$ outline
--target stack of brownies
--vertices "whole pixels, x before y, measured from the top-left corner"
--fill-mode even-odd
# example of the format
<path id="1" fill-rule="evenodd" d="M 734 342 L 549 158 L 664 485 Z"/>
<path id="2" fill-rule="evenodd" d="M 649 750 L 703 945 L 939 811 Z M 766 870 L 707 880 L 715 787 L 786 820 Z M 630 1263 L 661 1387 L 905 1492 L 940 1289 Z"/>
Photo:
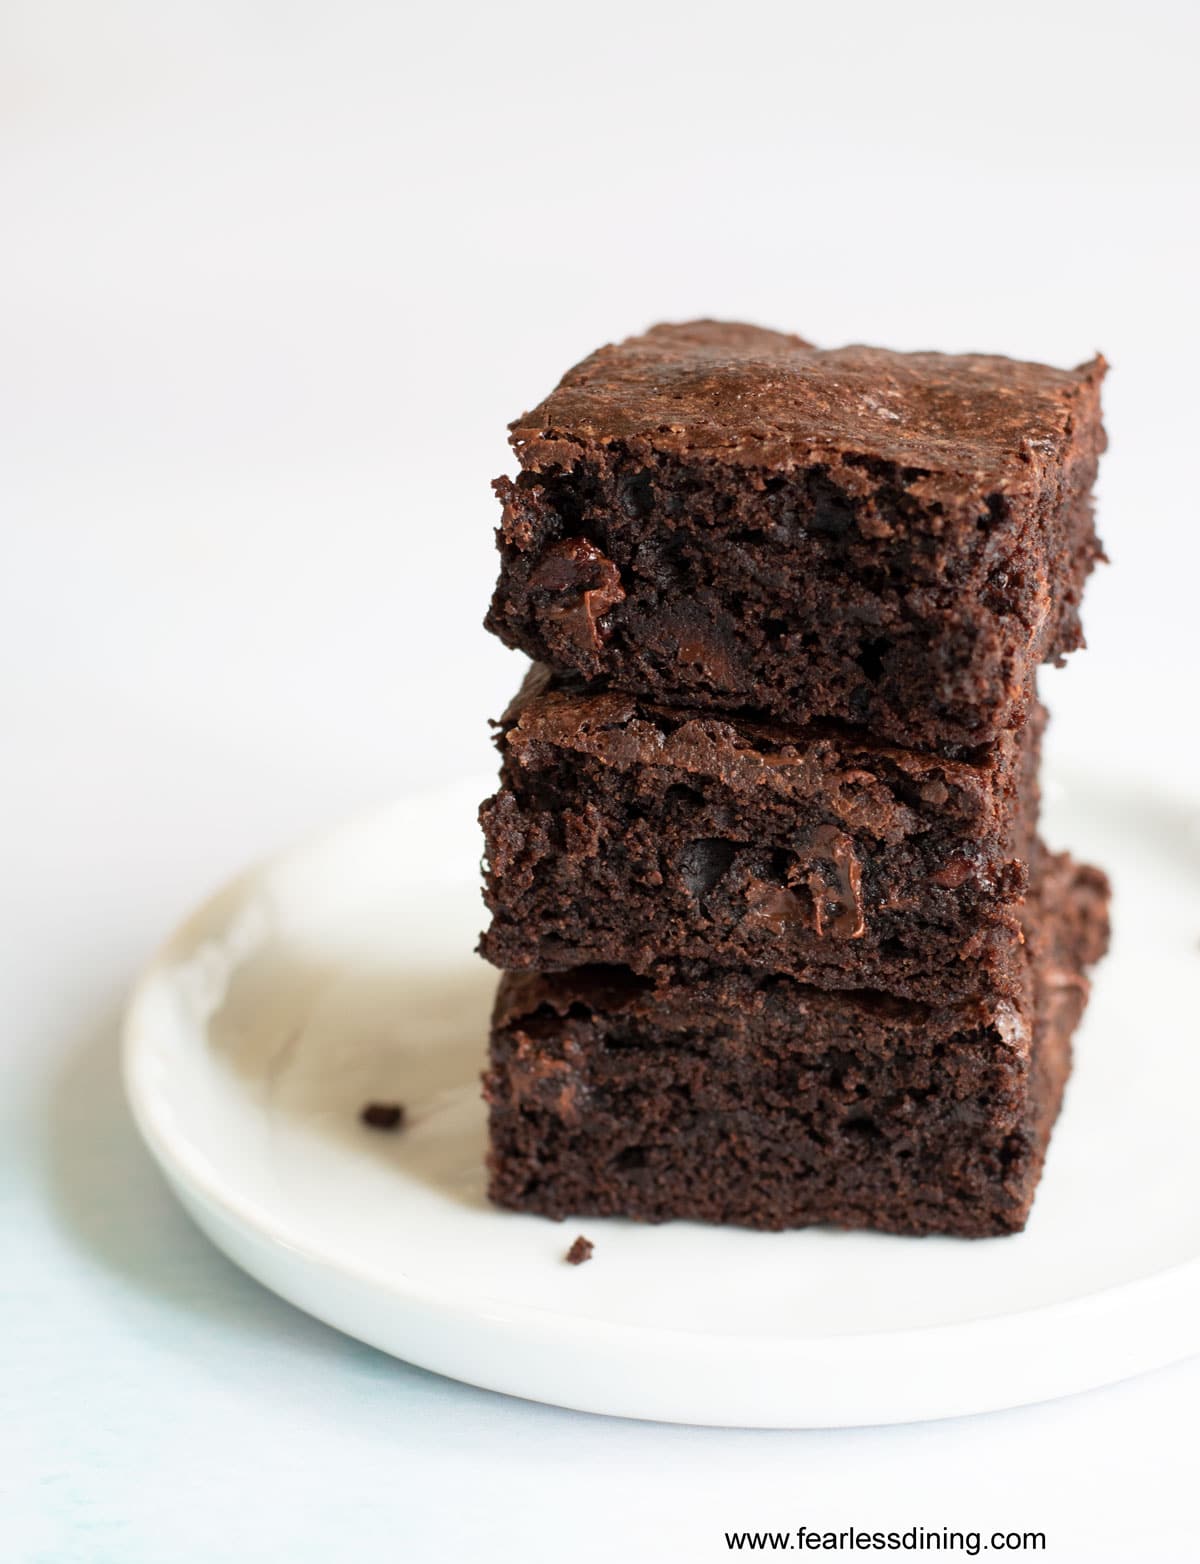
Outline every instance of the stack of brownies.
<path id="1" fill-rule="evenodd" d="M 1035 689 L 1036 667 L 1081 645 L 1080 593 L 1098 556 L 1090 495 L 1103 442 L 1099 359 L 1070 372 L 997 357 L 816 349 L 799 338 L 741 325 L 704 322 L 659 328 L 588 358 L 512 430 L 520 477 L 500 482 L 502 568 L 487 626 L 537 661 L 499 727 L 501 790 L 482 807 L 490 926 L 480 948 L 503 971 L 484 1086 L 490 1106 L 490 1197 L 504 1207 L 554 1216 L 613 1213 L 651 1221 L 680 1217 L 774 1229 L 823 1222 L 908 1233 L 1001 1234 L 1024 1226 L 1070 1067 L 1070 1042 L 1108 933 L 1105 877 L 1038 843 L 1039 751 L 1046 718 Z"/>

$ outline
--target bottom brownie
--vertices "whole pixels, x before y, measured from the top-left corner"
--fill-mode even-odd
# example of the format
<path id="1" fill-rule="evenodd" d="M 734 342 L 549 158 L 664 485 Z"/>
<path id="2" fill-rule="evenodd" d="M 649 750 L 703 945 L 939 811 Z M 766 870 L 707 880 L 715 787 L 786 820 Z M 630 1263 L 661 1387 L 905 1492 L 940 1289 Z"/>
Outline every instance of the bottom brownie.
<path id="1" fill-rule="evenodd" d="M 1107 945 L 1107 882 L 1100 872 L 1048 853 L 1026 908 L 1027 981 L 1019 999 L 932 1006 L 869 993 L 823 992 L 778 975 L 681 962 L 666 979 L 639 979 L 625 969 L 594 967 L 548 975 L 506 974 L 497 995 L 485 1092 L 490 1108 L 489 1195 L 500 1206 L 549 1216 L 618 1215 L 655 1222 L 678 1217 L 772 1229 L 827 1223 L 910 1234 L 992 1235 L 1018 1231 L 1027 1218 L 1070 1066 L 1070 1040 L 1088 999 L 1086 971 Z"/>

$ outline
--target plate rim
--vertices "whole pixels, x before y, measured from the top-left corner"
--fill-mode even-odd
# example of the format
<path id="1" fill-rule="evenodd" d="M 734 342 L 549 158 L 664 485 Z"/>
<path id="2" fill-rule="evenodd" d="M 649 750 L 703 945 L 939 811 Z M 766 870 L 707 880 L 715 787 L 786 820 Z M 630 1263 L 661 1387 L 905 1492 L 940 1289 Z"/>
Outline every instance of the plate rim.
<path id="1" fill-rule="evenodd" d="M 314 1247 L 311 1238 L 237 1190 L 173 1119 L 154 1075 L 159 1052 L 152 1020 L 153 996 L 167 980 L 168 969 L 194 942 L 221 902 L 234 909 L 250 886 L 295 859 L 330 850 L 339 838 L 436 799 L 442 808 L 456 787 L 408 793 L 307 834 L 241 868 L 203 896 L 160 944 L 131 985 L 121 1022 L 121 1076 L 136 1128 L 174 1192 L 195 1218 L 194 1199 L 285 1265 L 299 1265 L 340 1282 L 367 1289 L 409 1309 L 460 1321 L 507 1340 L 534 1332 L 542 1345 L 551 1334 L 557 1347 L 657 1350 L 681 1348 L 749 1359 L 764 1352 L 801 1362 L 818 1352 L 824 1359 L 845 1358 L 861 1370 L 864 1358 L 907 1357 L 941 1343 L 950 1350 L 1000 1348 L 1007 1337 L 1021 1338 L 1035 1325 L 1043 1326 L 1048 1344 L 1060 1344 L 1107 1321 L 1110 1326 L 1156 1310 L 1190 1309 L 1200 1320 L 1200 1254 L 1144 1274 L 1067 1298 L 942 1323 L 836 1333 L 780 1332 L 753 1339 L 742 1333 L 669 1327 L 574 1313 L 477 1294 L 469 1304 L 453 1291 L 410 1275 L 402 1267 L 385 1275 L 368 1265 Z M 1164 1334 L 1160 1352 L 1144 1352 L 1137 1367 L 1117 1367 L 1111 1375 L 1088 1373 L 1076 1389 L 1105 1384 L 1200 1353 L 1200 1329 L 1186 1346 Z M 838 1426 L 827 1418 L 813 1422 L 791 1421 L 718 1422 L 723 1426 Z M 1006 1402 L 989 1397 L 974 1410 L 998 1409 L 1045 1398 L 1019 1395 Z M 272 1280 L 234 1255 L 235 1262 L 280 1296 L 287 1296 Z M 913 1420 L 959 1414 L 951 1410 L 913 1413 Z M 1164 803 L 1181 804 L 1183 799 L 1156 788 Z M 229 1250 L 204 1221 L 207 1236 L 228 1254 Z M 395 1356 L 405 1355 L 377 1340 L 370 1343 Z M 420 1365 L 462 1379 L 433 1362 Z M 332 1319 L 328 1321 L 349 1334 L 360 1334 Z M 635 1411 L 609 1415 L 657 1416 Z M 1045 1399 L 1071 1392 L 1048 1390 Z M 581 1406 L 567 1398 L 558 1405 Z"/>

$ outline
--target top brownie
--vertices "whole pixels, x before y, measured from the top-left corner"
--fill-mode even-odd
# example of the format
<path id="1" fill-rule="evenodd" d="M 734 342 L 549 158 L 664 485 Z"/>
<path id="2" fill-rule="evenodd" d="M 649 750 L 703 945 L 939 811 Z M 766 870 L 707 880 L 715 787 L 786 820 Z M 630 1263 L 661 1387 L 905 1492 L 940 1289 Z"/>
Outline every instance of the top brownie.
<path id="1" fill-rule="evenodd" d="M 800 338 L 744 325 L 704 322 L 662 327 L 598 352 L 570 371 L 546 401 L 511 427 L 521 473 L 501 481 L 500 578 L 486 623 L 502 640 L 557 668 L 684 707 L 752 713 L 794 724 L 835 717 L 909 746 L 952 750 L 988 743 L 1025 720 L 1036 667 L 1083 644 L 1078 609 L 1085 579 L 1100 554 L 1089 496 L 1105 441 L 1100 416 L 1101 358 L 1070 371 L 993 356 L 814 348 Z"/>

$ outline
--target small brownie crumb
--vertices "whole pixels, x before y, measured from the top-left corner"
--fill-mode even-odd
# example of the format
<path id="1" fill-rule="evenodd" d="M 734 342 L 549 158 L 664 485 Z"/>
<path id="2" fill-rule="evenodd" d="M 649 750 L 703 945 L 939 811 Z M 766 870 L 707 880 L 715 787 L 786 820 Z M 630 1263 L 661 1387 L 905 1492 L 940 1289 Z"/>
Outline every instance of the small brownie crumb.
<path id="1" fill-rule="evenodd" d="M 393 1131 L 402 1127 L 405 1117 L 405 1110 L 402 1104 L 394 1103 L 372 1102 L 364 1106 L 360 1115 L 361 1122 L 376 1130 Z"/>
<path id="2" fill-rule="evenodd" d="M 566 1262 L 574 1266 L 578 1266 L 592 1258 L 594 1243 L 580 1234 L 574 1241 L 565 1255 Z"/>

